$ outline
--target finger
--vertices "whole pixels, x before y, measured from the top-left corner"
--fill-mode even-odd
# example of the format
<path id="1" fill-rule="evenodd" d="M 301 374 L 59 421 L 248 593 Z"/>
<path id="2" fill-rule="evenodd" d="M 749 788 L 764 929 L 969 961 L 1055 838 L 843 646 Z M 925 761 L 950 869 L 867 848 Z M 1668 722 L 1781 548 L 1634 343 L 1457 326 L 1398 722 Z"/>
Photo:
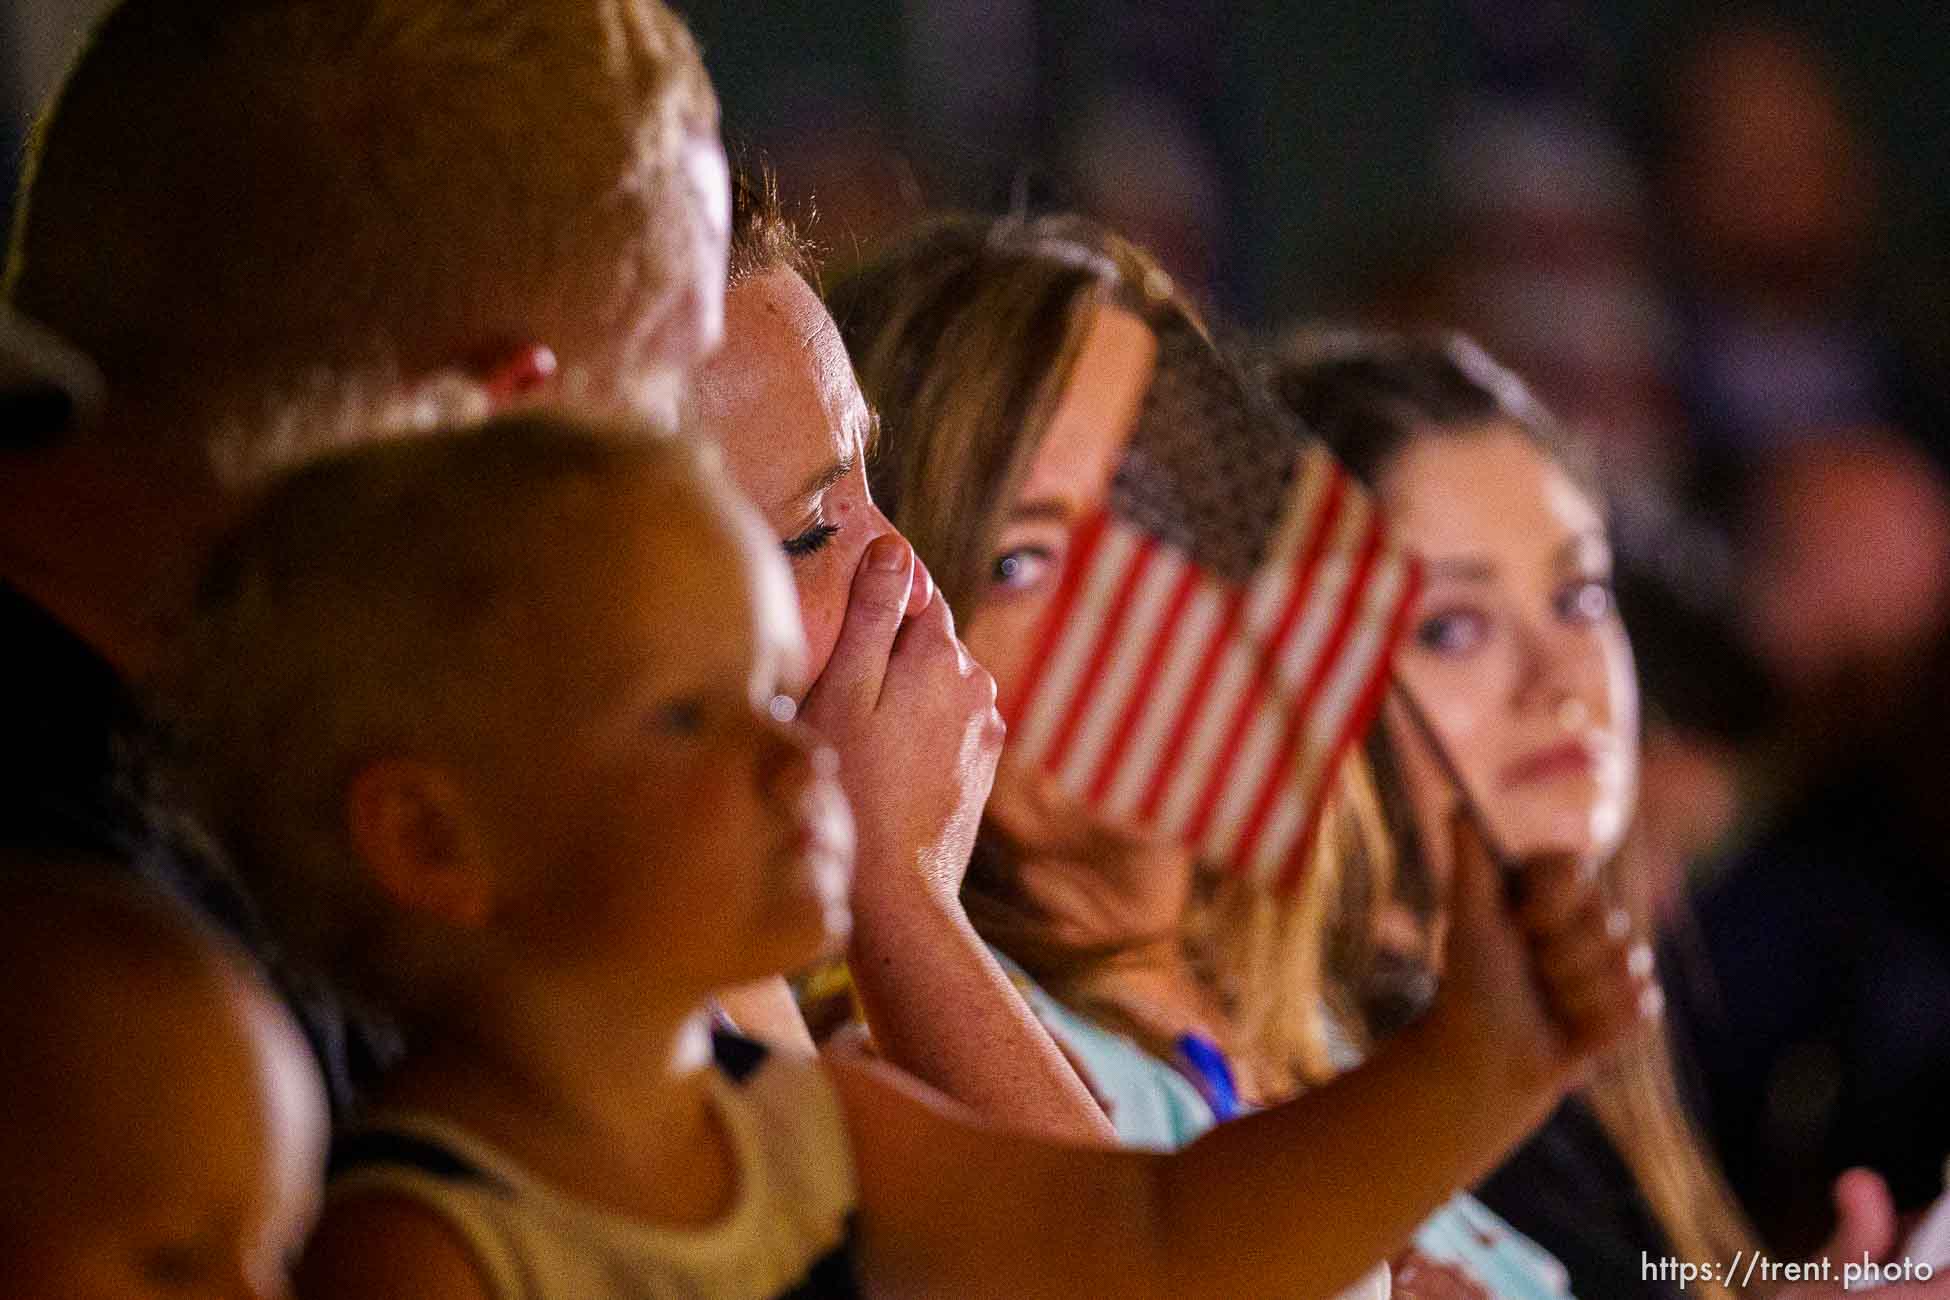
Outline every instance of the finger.
<path id="1" fill-rule="evenodd" d="M 1451 831 L 1454 877 L 1451 885 L 1453 906 L 1458 910 L 1458 920 L 1481 921 L 1491 916 L 1501 917 L 1504 910 L 1504 888 L 1500 873 L 1474 820 L 1466 813 L 1458 811 L 1452 820 Z"/>
<path id="2" fill-rule="evenodd" d="M 1847 1170 L 1835 1180 L 1831 1194 L 1837 1217 L 1837 1228 L 1822 1252 L 1823 1257 L 1842 1259 L 1866 1258 L 1877 1261 L 1885 1260 L 1896 1246 L 1897 1224 L 1896 1210 L 1886 1181 L 1874 1171 L 1863 1168 Z"/>
<path id="3" fill-rule="evenodd" d="M 916 554 L 914 562 L 914 580 L 910 589 L 906 610 L 907 617 L 911 618 L 930 606 L 938 596 L 938 590 L 927 567 Z"/>
<path id="4" fill-rule="evenodd" d="M 1567 854 L 1529 860 L 1522 869 L 1524 886 L 1518 917 L 1519 926 L 1532 936 L 1553 934 L 1569 927 L 1577 916 L 1599 895 L 1595 875 L 1580 859 Z"/>
<path id="5" fill-rule="evenodd" d="M 1604 1052 L 1660 1021 L 1664 1011 L 1664 995 L 1657 985 L 1634 981 L 1610 995 L 1593 999 L 1574 1013 L 1560 1013 L 1560 1023 L 1577 1055 L 1588 1057 Z"/>
<path id="6" fill-rule="evenodd" d="M 1541 979 L 1548 985 L 1580 980 L 1622 958 L 1633 945 L 1629 915 L 1622 909 L 1610 907 L 1594 896 L 1573 920 L 1560 931 L 1533 941 L 1534 963 Z M 1646 949 L 1646 956 L 1640 961 L 1650 961 L 1650 952 Z"/>
<path id="7" fill-rule="evenodd" d="M 911 547 L 899 534 L 886 534 L 869 545 L 854 576 L 840 633 L 826 668 L 807 699 L 807 712 L 815 714 L 840 704 L 855 710 L 871 710 L 879 701 L 889 662 L 908 605 L 915 563 Z"/>
<path id="8" fill-rule="evenodd" d="M 1655 1020 L 1664 1013 L 1664 995 L 1653 973 L 1649 950 L 1640 945 L 1621 955 L 1608 969 L 1584 982 L 1552 990 L 1553 1011 L 1566 1026 L 1576 1031 L 1582 1026 Z"/>
<path id="9" fill-rule="evenodd" d="M 1641 944 L 1621 950 L 1602 953 L 1588 966 L 1545 985 L 1545 996 L 1555 1013 L 1568 1024 L 1602 1017 L 1613 1005 L 1629 1007 L 1636 1004 L 1645 990 L 1653 986 L 1652 976 L 1653 964 L 1649 948 Z"/>
<path id="10" fill-rule="evenodd" d="M 936 599 L 917 614 L 907 618 L 900 629 L 891 652 L 891 659 L 904 670 L 932 671 L 952 664 L 956 672 L 962 672 L 964 663 L 969 663 L 955 635 L 952 614 L 945 601 Z"/>

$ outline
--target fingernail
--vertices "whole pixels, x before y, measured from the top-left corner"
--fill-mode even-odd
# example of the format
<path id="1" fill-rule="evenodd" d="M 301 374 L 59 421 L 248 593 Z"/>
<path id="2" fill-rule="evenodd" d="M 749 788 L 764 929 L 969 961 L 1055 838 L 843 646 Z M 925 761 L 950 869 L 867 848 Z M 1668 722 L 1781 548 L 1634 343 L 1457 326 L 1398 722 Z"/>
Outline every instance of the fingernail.
<path id="1" fill-rule="evenodd" d="M 1644 978 L 1650 975 L 1654 967 L 1654 957 L 1648 944 L 1640 943 L 1633 947 L 1628 956 L 1628 971 L 1635 978 Z"/>
<path id="2" fill-rule="evenodd" d="M 1644 989 L 1638 1000 L 1638 1013 L 1643 1020 L 1656 1020 L 1662 1015 L 1665 1003 L 1663 992 L 1657 987 Z"/>
<path id="3" fill-rule="evenodd" d="M 1608 937 L 1613 940 L 1623 939 L 1631 929 L 1631 917 L 1624 908 L 1614 908 L 1605 917 L 1605 930 Z"/>
<path id="4" fill-rule="evenodd" d="M 903 570 L 907 564 L 908 543 L 898 535 L 888 534 L 876 539 L 869 548 L 866 560 L 867 568 L 872 571 L 895 572 Z"/>

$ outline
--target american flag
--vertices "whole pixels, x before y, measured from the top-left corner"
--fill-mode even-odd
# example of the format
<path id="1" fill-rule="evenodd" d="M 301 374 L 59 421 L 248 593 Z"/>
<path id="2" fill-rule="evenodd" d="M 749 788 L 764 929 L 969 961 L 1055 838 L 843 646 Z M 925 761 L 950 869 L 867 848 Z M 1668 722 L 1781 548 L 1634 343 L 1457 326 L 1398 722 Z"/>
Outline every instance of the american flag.
<path id="1" fill-rule="evenodd" d="M 1106 507 L 1080 523 L 1022 688 L 1004 707 L 1013 758 L 1039 763 L 1071 793 L 1113 819 L 1147 825 L 1189 845 L 1204 858 L 1283 892 L 1300 884 L 1322 804 L 1342 759 L 1375 715 L 1419 584 L 1419 568 L 1387 538 L 1379 513 L 1330 452 L 1300 433 L 1241 364 L 1188 320 L 1174 315 L 1160 321 L 1157 368 Z"/>

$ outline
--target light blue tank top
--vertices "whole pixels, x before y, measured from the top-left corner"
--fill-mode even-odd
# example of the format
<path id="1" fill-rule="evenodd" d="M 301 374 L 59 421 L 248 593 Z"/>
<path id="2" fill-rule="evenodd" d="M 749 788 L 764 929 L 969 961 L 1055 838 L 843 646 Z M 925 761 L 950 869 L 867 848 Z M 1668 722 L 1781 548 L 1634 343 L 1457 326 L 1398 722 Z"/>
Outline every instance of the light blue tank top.
<path id="1" fill-rule="evenodd" d="M 1124 1146 L 1172 1151 L 1191 1142 L 1218 1123 L 1213 1107 L 1185 1075 L 1124 1036 L 1095 1023 L 1057 1001 L 1000 953 L 996 955 L 1019 985 L 1028 1004 L 1059 1044 L 1081 1065 Z M 1568 1274 L 1560 1262 L 1466 1192 L 1459 1192 L 1430 1216 L 1414 1234 L 1413 1244 L 1425 1257 L 1460 1267 L 1502 1300 L 1563 1300 L 1571 1295 Z"/>

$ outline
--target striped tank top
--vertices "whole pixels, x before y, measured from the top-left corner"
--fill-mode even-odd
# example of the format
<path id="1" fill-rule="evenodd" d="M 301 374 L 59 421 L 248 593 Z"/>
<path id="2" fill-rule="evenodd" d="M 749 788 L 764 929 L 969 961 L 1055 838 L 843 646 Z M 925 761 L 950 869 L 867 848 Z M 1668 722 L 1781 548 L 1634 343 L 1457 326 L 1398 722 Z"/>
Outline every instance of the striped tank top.
<path id="1" fill-rule="evenodd" d="M 580 1201 L 541 1183 L 504 1154 L 447 1120 L 419 1112 L 383 1111 L 348 1132 L 334 1148 L 328 1197 L 332 1201 L 377 1194 L 403 1198 L 441 1217 L 465 1244 L 495 1300 L 835 1300 L 860 1295 L 851 1254 L 856 1191 L 851 1154 L 837 1097 L 817 1062 L 773 1055 L 751 1041 L 721 1032 L 714 1036 L 713 1099 L 734 1147 L 738 1189 L 733 1207 L 718 1223 L 701 1229 L 676 1229 L 646 1224 Z"/>

